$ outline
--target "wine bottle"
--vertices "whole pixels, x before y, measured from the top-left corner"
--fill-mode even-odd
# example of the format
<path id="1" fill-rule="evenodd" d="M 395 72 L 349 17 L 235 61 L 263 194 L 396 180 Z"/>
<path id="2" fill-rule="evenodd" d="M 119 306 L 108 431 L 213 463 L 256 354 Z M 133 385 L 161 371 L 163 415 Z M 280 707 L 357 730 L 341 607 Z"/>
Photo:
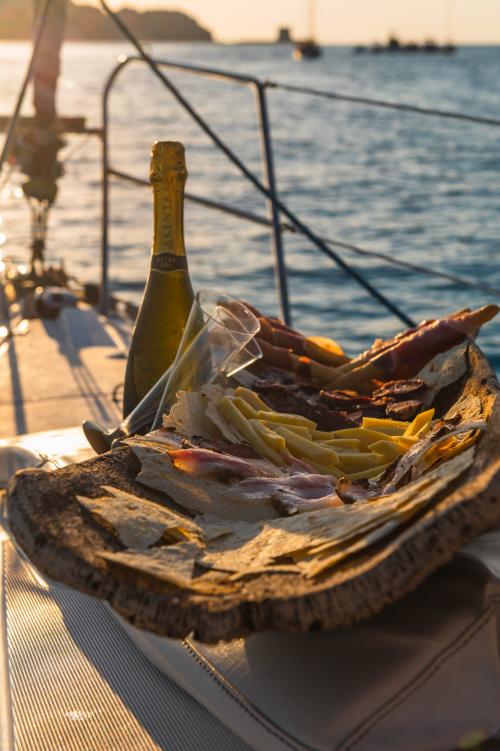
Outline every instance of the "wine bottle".
<path id="1" fill-rule="evenodd" d="M 184 190 L 187 174 L 183 144 L 176 142 L 155 142 L 152 149 L 150 179 L 152 185 L 154 202 L 154 228 L 152 254 L 148 279 L 132 336 L 125 377 L 123 411 L 125 416 L 131 412 L 174 360 L 193 301 L 193 292 L 189 276 L 185 249 L 183 220 Z"/>

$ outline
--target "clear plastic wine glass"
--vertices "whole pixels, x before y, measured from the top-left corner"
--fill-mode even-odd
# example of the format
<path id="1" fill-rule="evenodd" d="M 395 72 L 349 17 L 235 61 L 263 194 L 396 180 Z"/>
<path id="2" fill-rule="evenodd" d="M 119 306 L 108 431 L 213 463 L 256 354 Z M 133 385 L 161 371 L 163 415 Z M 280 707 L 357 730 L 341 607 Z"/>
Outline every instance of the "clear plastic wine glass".
<path id="1" fill-rule="evenodd" d="M 196 295 L 175 360 L 170 370 L 152 428 L 160 427 L 164 413 L 172 406 L 179 391 L 195 391 L 221 377 L 230 377 L 257 360 L 263 355 L 254 337 L 261 327 L 258 319 L 243 303 L 233 297 L 210 290 L 202 290 Z"/>
<path id="2" fill-rule="evenodd" d="M 258 344 L 254 338 L 260 327 L 258 319 L 243 303 L 233 297 L 210 290 L 201 290 L 196 296 L 174 362 L 127 417 L 113 431 L 107 431 L 92 421 L 87 421 L 82 425 L 87 438 L 98 454 L 110 449 L 114 442 L 138 432 L 144 433 L 161 425 L 163 415 L 175 401 L 177 392 L 181 390 L 193 391 L 222 377 L 231 377 L 260 358 L 262 353 Z"/>

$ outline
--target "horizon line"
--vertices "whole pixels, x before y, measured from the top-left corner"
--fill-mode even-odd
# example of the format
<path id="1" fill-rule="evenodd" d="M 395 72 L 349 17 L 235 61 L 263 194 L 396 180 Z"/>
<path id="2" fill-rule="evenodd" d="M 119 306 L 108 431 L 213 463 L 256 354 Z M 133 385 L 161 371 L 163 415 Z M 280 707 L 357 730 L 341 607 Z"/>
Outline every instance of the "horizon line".
<path id="1" fill-rule="evenodd" d="M 175 44 L 179 43 L 199 45 L 208 44 L 224 46 L 239 44 L 254 45 L 263 45 L 281 47 L 293 46 L 295 42 L 303 41 L 303 39 L 292 40 L 288 42 L 277 42 L 275 38 L 267 39 L 217 39 L 207 40 L 185 39 L 144 39 L 142 41 L 152 44 Z M 472 41 L 448 40 L 444 41 L 437 38 L 428 37 L 437 44 L 446 44 L 450 43 L 458 47 L 500 46 L 500 40 L 478 40 Z M 382 43 L 371 40 L 335 41 L 321 41 L 315 40 L 322 47 L 338 47 L 369 46 Z M 126 43 L 127 39 L 111 38 L 107 39 L 77 38 L 64 39 L 65 42 L 77 42 L 107 44 Z M 17 38 L 0 38 L 0 43 L 31 43 L 31 38 L 27 37 L 23 39 Z M 422 41 L 409 40 L 418 44 L 425 44 L 426 39 Z"/>

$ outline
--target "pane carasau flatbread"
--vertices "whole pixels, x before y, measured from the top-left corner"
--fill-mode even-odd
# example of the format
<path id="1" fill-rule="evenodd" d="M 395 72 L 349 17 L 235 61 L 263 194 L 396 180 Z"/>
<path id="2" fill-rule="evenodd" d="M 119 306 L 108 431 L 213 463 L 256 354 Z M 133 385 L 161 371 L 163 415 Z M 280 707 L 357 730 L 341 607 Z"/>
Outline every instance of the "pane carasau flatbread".
<path id="1" fill-rule="evenodd" d="M 199 534 L 198 527 L 185 517 L 164 506 L 105 485 L 104 489 L 108 495 L 95 499 L 77 496 L 78 502 L 94 515 L 98 517 L 108 526 L 112 527 L 123 544 L 127 547 L 139 549 L 146 549 L 157 542 L 168 532 L 172 538 L 184 540 L 190 536 Z"/>

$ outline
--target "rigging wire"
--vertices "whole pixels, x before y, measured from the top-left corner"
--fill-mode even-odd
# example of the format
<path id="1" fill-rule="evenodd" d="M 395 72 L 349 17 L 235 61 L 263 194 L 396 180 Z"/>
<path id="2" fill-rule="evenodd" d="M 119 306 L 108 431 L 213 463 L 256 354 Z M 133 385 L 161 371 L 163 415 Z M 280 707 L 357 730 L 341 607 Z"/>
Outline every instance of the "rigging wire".
<path id="1" fill-rule="evenodd" d="M 43 36 L 43 32 L 48 16 L 50 7 L 52 0 L 46 0 L 42 11 L 38 14 L 36 19 L 37 29 L 35 33 L 32 54 L 28 66 L 18 97 L 12 117 L 10 121 L 0 157 L 0 171 L 9 156 L 21 108 L 23 104 L 28 85 L 31 79 L 39 48 Z"/>
<path id="2" fill-rule="evenodd" d="M 196 110 L 163 72 L 153 58 L 147 54 L 139 41 L 117 14 L 108 7 L 106 0 L 100 0 L 100 4 L 124 35 L 137 50 L 141 58 L 150 68 L 157 77 L 198 124 L 205 133 L 258 190 L 270 200 L 288 219 L 299 233 L 305 236 L 325 254 L 329 257 L 371 295 L 405 324 L 410 327 L 415 326 L 415 322 L 394 303 L 385 296 L 358 271 L 352 267 L 294 214 L 273 192 L 269 190 L 226 144 Z"/>

